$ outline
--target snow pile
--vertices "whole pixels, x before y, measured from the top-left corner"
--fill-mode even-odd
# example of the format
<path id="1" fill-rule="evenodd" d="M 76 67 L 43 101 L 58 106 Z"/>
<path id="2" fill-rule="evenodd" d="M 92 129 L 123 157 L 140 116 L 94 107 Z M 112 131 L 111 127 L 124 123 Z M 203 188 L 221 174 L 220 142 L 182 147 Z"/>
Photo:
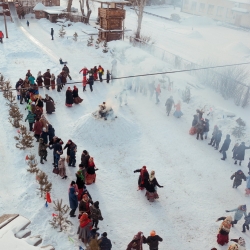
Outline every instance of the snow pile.
<path id="1" fill-rule="evenodd" d="M 192 17 L 186 18 L 181 20 L 181 24 L 183 25 L 192 26 L 206 26 L 213 25 L 216 23 L 213 20 L 207 17 L 193 16 Z"/>
<path id="2" fill-rule="evenodd" d="M 90 144 L 102 147 L 103 145 L 108 146 L 120 146 L 130 142 L 131 143 L 135 141 L 135 140 L 139 138 L 140 134 L 139 128 L 137 124 L 128 118 L 120 115 L 113 121 L 101 119 L 95 119 L 91 114 L 87 114 L 80 118 L 76 123 L 71 135 L 78 134 L 78 140 L 83 141 L 86 145 Z"/>
<path id="3" fill-rule="evenodd" d="M 203 37 L 200 33 L 201 32 L 195 31 L 193 31 L 189 33 L 188 36 L 190 38 L 199 39 Z"/>
<path id="4" fill-rule="evenodd" d="M 41 11 L 45 9 L 46 8 L 42 3 L 38 3 L 33 9 L 35 11 Z"/>
<path id="5" fill-rule="evenodd" d="M 250 54 L 250 48 L 246 46 L 246 45 L 241 42 L 234 42 L 236 43 L 232 43 L 225 48 L 225 50 L 230 51 L 228 52 L 232 52 L 232 51 L 236 53 L 246 55 L 246 54 Z"/>

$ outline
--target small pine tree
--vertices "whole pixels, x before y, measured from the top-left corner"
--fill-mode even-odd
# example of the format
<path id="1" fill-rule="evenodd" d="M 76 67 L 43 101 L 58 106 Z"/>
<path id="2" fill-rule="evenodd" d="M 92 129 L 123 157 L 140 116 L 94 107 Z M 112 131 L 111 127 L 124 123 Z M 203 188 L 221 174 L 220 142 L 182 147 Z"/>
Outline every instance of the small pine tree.
<path id="1" fill-rule="evenodd" d="M 232 134 L 237 138 L 240 138 L 244 136 L 245 134 L 246 127 L 245 129 L 246 123 L 240 118 L 239 117 L 236 121 L 237 125 L 238 124 L 237 126 L 233 128 Z"/>
<path id="2" fill-rule="evenodd" d="M 9 111 L 9 116 L 10 114 L 9 121 L 12 125 L 13 127 L 18 128 L 20 127 L 20 121 L 22 120 L 23 116 L 23 115 L 20 111 L 18 106 L 15 104 L 8 104 L 10 108 Z"/>
<path id="3" fill-rule="evenodd" d="M 63 26 L 61 26 L 61 29 L 59 31 L 59 37 L 64 38 L 64 37 L 66 33 L 66 32 Z"/>
<path id="4" fill-rule="evenodd" d="M 99 49 L 101 41 L 99 38 L 96 40 L 95 48 L 98 49 Z"/>
<path id="5" fill-rule="evenodd" d="M 51 224 L 54 229 L 59 228 L 60 230 L 60 232 L 65 231 L 66 231 L 69 226 L 72 225 L 73 225 L 71 221 L 69 221 L 67 216 L 69 209 L 70 209 L 68 205 L 62 205 L 62 198 L 59 202 L 59 200 L 53 201 L 54 205 L 54 209 L 56 213 L 56 214 L 53 218 L 53 219 L 48 222 Z"/>
<path id="6" fill-rule="evenodd" d="M 76 41 L 77 41 L 78 38 L 78 34 L 75 32 L 73 35 L 73 40 Z"/>
<path id="7" fill-rule="evenodd" d="M 38 174 L 39 171 L 39 167 L 38 169 L 37 166 L 38 164 L 34 154 L 30 155 L 27 157 L 29 158 L 28 163 L 29 169 L 27 169 L 28 172 L 33 173 L 34 173 Z M 38 176 L 37 178 L 39 178 Z"/>
<path id="8" fill-rule="evenodd" d="M 88 40 L 87 43 L 88 41 L 87 46 L 93 46 L 93 40 L 94 40 L 92 35 L 91 35 Z"/>
<path id="9" fill-rule="evenodd" d="M 52 187 L 52 183 L 48 181 L 48 175 L 42 171 L 39 171 L 37 174 L 36 178 L 40 186 L 38 189 L 40 192 L 41 197 L 46 196 L 46 193 L 51 191 Z"/>
<path id="10" fill-rule="evenodd" d="M 104 46 L 103 53 L 107 53 L 109 50 L 108 46 L 106 41 L 104 41 L 103 48 Z"/>
<path id="11" fill-rule="evenodd" d="M 10 90 L 12 87 L 9 81 L 4 81 L 6 82 L 3 82 L 2 88 L 3 94 L 3 96 L 7 99 L 8 99 L 10 94 L 9 95 Z"/>
<path id="12" fill-rule="evenodd" d="M 18 136 L 13 137 L 19 142 L 17 144 L 16 142 L 16 147 L 22 150 L 26 149 L 27 148 L 31 148 L 35 146 L 32 144 L 33 140 L 33 136 L 28 132 L 26 127 L 24 125 L 20 125 L 19 133 Z"/>

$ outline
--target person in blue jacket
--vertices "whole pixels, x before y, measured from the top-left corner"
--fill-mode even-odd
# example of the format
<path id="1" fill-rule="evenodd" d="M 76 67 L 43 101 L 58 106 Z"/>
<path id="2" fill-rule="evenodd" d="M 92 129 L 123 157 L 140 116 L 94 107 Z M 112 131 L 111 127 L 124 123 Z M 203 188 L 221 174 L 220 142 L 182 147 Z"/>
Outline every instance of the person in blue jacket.
<path id="1" fill-rule="evenodd" d="M 75 212 L 78 206 L 78 202 L 77 195 L 75 191 L 75 188 L 74 187 L 70 187 L 69 192 L 69 201 L 71 210 L 70 213 L 70 217 L 76 217 Z"/>

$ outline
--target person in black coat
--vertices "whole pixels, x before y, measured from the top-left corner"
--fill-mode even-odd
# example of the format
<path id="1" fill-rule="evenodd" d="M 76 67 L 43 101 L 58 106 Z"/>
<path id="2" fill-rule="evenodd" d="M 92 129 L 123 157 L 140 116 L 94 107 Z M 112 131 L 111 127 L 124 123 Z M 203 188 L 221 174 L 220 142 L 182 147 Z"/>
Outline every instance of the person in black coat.
<path id="1" fill-rule="evenodd" d="M 205 137 L 205 139 L 207 139 L 207 135 L 209 131 L 209 120 L 207 119 L 205 119 L 205 126 L 204 127 L 203 134 Z"/>
<path id="2" fill-rule="evenodd" d="M 144 242 L 144 244 L 147 243 L 149 245 L 149 249 L 152 250 L 158 250 L 159 241 L 160 242 L 164 241 L 163 240 L 160 236 L 156 235 L 156 233 L 153 229 L 150 233 L 150 236 L 147 237 L 146 242 Z"/>
<path id="3" fill-rule="evenodd" d="M 89 74 L 88 84 L 89 84 L 91 92 L 93 91 L 94 78 L 92 74 Z"/>
<path id="4" fill-rule="evenodd" d="M 198 116 L 197 115 L 193 115 L 194 119 L 193 117 L 192 126 L 192 127 L 196 127 L 198 124 Z"/>
<path id="5" fill-rule="evenodd" d="M 49 141 L 51 141 L 55 135 L 55 130 L 51 124 L 49 124 L 48 127 L 48 131 Z"/>
<path id="6" fill-rule="evenodd" d="M 54 37 L 54 30 L 55 29 L 51 28 L 51 37 L 52 39 L 50 40 L 54 40 L 53 35 Z"/>
<path id="7" fill-rule="evenodd" d="M 46 132 L 46 128 L 43 128 L 43 130 L 40 136 L 40 138 L 42 138 L 44 143 L 47 144 L 48 142 L 48 133 Z"/>
<path id="8" fill-rule="evenodd" d="M 215 125 L 213 130 L 212 137 L 210 143 L 207 144 L 210 145 L 214 146 L 215 142 L 215 139 L 219 130 L 217 125 Z"/>
<path id="9" fill-rule="evenodd" d="M 53 149 L 54 161 L 53 165 L 56 167 L 58 167 L 58 162 L 60 158 L 60 156 L 63 152 L 62 147 L 63 141 L 60 139 L 60 141 L 58 141 L 59 138 L 55 138 L 56 142 L 49 146 L 50 149 Z"/>
<path id="10" fill-rule="evenodd" d="M 203 133 L 205 125 L 204 119 L 202 117 L 201 119 L 197 124 L 197 135 L 196 139 L 199 140 L 199 135 L 202 141 L 203 139 Z"/>
<path id="11" fill-rule="evenodd" d="M 89 159 L 90 157 L 88 151 L 84 150 L 83 151 L 81 157 L 81 163 L 86 169 L 88 166 Z"/>
<path id="12" fill-rule="evenodd" d="M 66 101 L 65 105 L 68 107 L 72 107 L 73 101 L 73 95 L 72 91 L 70 87 L 69 86 L 66 92 Z"/>
<path id="13" fill-rule="evenodd" d="M 111 241 L 107 238 L 107 234 L 105 231 L 102 235 L 100 244 L 99 243 L 100 250 L 111 250 L 112 246 L 112 245 Z"/>
<path id="14" fill-rule="evenodd" d="M 237 160 L 239 160 L 239 164 L 241 167 L 241 163 L 244 159 L 245 155 L 245 151 L 246 149 L 250 149 L 250 146 L 248 147 L 245 146 L 245 142 L 242 142 L 238 148 L 237 147 L 237 152 L 236 159 L 234 164 L 237 164 Z"/>
<path id="15" fill-rule="evenodd" d="M 246 181 L 246 177 L 244 173 L 240 170 L 238 170 L 238 171 L 234 173 L 231 177 L 231 181 L 232 180 L 234 179 L 233 186 L 233 188 L 236 188 L 241 185 L 242 181 L 242 180 Z"/>
<path id="16" fill-rule="evenodd" d="M 227 157 L 226 152 L 228 149 L 231 142 L 230 135 L 228 134 L 227 133 L 226 138 L 219 152 L 223 154 L 223 158 L 222 156 L 221 160 L 225 160 Z"/>
<path id="17" fill-rule="evenodd" d="M 215 146 L 215 149 L 218 150 L 222 135 L 222 131 L 220 130 L 219 129 L 215 137 L 214 142 L 212 145 L 213 146 Z"/>
<path id="18" fill-rule="evenodd" d="M 64 66 L 62 69 L 62 72 L 63 70 L 66 74 L 66 78 L 68 76 L 71 81 L 72 79 L 70 75 L 69 76 L 70 72 L 69 69 L 65 63 Z"/>

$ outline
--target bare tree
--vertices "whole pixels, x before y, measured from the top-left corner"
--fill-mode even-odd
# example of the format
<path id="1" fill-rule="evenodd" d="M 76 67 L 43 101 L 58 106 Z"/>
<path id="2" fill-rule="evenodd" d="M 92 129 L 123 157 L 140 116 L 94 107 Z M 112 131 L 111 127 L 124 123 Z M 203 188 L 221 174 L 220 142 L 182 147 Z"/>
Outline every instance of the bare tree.
<path id="1" fill-rule="evenodd" d="M 89 4 L 89 0 L 79 0 L 81 10 L 83 18 L 83 22 L 86 24 L 89 24 L 89 20 L 92 10 L 90 8 Z M 85 1 L 86 2 L 86 6 L 87 10 L 85 15 Z"/>
<path id="2" fill-rule="evenodd" d="M 71 10 L 73 0 L 68 0 L 67 9 L 67 11 L 68 13 L 72 11 Z"/>
<path id="3" fill-rule="evenodd" d="M 140 39 L 141 27 L 143 16 L 144 8 L 146 4 L 147 1 L 145 0 L 133 0 L 132 3 L 133 6 L 138 18 L 137 23 L 136 37 L 134 38 L 139 39 Z"/>

